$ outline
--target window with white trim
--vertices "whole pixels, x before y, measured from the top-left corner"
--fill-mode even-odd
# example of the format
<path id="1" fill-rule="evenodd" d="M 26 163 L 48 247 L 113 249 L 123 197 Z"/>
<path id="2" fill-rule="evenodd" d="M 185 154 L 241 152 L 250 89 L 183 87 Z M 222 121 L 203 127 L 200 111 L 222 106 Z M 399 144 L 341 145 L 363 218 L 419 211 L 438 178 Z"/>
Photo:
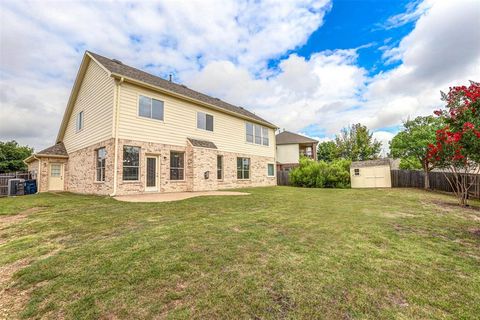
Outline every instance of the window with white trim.
<path id="1" fill-rule="evenodd" d="M 276 176 L 275 175 L 275 169 L 274 164 L 269 163 L 268 165 L 267 163 L 267 176 L 272 177 Z"/>
<path id="2" fill-rule="evenodd" d="M 105 181 L 105 173 L 106 153 L 106 148 L 104 147 L 96 150 L 96 180 L 97 182 L 101 182 Z"/>
<path id="3" fill-rule="evenodd" d="M 237 179 L 249 179 L 250 177 L 250 158 L 237 157 Z"/>
<path id="4" fill-rule="evenodd" d="M 77 114 L 76 119 L 76 130 L 77 132 L 83 129 L 84 125 L 84 113 L 85 112 L 81 111 Z"/>
<path id="5" fill-rule="evenodd" d="M 139 180 L 140 153 L 140 147 L 128 146 L 123 146 L 123 181 L 135 181 Z"/>
<path id="6" fill-rule="evenodd" d="M 140 95 L 139 98 L 138 115 L 142 117 L 158 120 L 162 120 L 163 122 L 164 116 L 164 102 L 160 100 Z"/>
<path id="7" fill-rule="evenodd" d="M 184 180 L 184 162 L 185 152 L 171 151 L 170 154 L 170 180 Z"/>
<path id="8" fill-rule="evenodd" d="M 246 122 L 246 142 L 267 146 L 269 145 L 269 132 L 268 128 L 257 124 L 249 123 L 251 122 Z"/>
<path id="9" fill-rule="evenodd" d="M 203 112 L 197 112 L 197 128 L 209 131 L 213 131 L 213 115 L 207 114 Z"/>
<path id="10" fill-rule="evenodd" d="M 217 178 L 218 180 L 222 180 L 223 178 L 223 156 L 221 155 L 217 155 Z"/>

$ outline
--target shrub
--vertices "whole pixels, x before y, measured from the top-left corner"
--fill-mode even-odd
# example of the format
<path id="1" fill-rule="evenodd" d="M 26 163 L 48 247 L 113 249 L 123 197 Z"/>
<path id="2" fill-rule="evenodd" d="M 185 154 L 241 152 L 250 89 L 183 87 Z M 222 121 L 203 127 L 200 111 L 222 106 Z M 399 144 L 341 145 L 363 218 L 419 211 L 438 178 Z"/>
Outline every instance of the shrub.
<path id="1" fill-rule="evenodd" d="M 295 186 L 313 188 L 346 188 L 350 186 L 350 174 L 349 169 L 351 161 L 342 159 L 329 162 L 321 161 L 317 162 L 307 158 L 301 158 L 299 166 L 291 171 L 290 178 L 291 183 Z"/>

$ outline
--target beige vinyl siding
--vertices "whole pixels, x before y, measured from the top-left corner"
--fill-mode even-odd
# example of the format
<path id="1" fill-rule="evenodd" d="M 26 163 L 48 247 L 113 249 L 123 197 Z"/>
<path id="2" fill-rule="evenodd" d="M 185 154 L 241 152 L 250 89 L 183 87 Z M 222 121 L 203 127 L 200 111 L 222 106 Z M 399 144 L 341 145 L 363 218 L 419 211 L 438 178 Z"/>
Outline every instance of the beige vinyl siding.
<path id="1" fill-rule="evenodd" d="M 185 146 L 187 137 L 206 140 L 214 142 L 219 150 L 230 152 L 240 153 L 271 157 L 275 157 L 275 141 L 274 130 L 269 127 L 269 146 L 256 145 L 246 142 L 246 131 L 245 126 L 246 120 L 213 110 L 188 102 L 127 83 L 123 83 L 120 91 L 119 138 L 181 146 Z M 138 116 L 138 100 L 140 94 L 164 101 L 164 121 L 149 119 Z M 197 111 L 214 115 L 213 132 L 197 129 Z"/>
<path id="2" fill-rule="evenodd" d="M 112 137 L 113 115 L 114 80 L 109 76 L 105 70 L 98 65 L 95 61 L 91 60 L 88 66 L 72 111 L 67 126 L 63 140 L 68 153 L 76 151 Z M 76 127 L 77 114 L 83 110 L 83 129 L 77 132 Z"/>
<path id="3" fill-rule="evenodd" d="M 299 145 L 297 144 L 288 144 L 286 145 L 277 145 L 277 162 L 284 164 L 299 163 Z"/>

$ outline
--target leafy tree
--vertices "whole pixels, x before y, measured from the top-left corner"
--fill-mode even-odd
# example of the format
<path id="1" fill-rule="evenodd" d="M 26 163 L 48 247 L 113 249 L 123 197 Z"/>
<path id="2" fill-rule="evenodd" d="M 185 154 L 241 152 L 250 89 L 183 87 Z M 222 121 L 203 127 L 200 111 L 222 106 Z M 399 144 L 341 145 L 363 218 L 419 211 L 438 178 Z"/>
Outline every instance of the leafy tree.
<path id="1" fill-rule="evenodd" d="M 354 124 L 349 128 L 344 128 L 339 135 L 336 136 L 335 140 L 338 151 L 340 157 L 346 159 L 353 161 L 358 161 L 369 160 L 378 158 L 381 148 L 381 143 L 372 137 L 372 134 L 367 127 L 358 123 L 359 124 Z"/>
<path id="2" fill-rule="evenodd" d="M 328 142 L 323 142 L 318 145 L 317 152 L 317 156 L 318 160 L 322 160 L 328 162 L 330 162 L 336 159 L 338 159 L 338 150 L 336 145 L 335 142 L 331 141 L 326 141 Z"/>
<path id="3" fill-rule="evenodd" d="M 331 162 L 319 161 L 314 161 L 305 157 L 300 159 L 300 165 L 291 171 L 290 176 L 290 180 L 294 186 L 313 188 L 346 188 L 350 186 L 350 172 L 349 174 L 350 161 L 343 159 L 335 160 Z"/>
<path id="4" fill-rule="evenodd" d="M 460 205 L 467 206 L 468 192 L 475 181 L 469 182 L 468 175 L 472 173 L 480 173 L 480 83 L 472 82 L 469 87 L 463 86 L 459 86 L 451 88 L 448 94 L 442 93 L 442 99 L 447 102 L 445 110 L 439 110 L 434 112 L 437 116 L 445 121 L 446 126 L 436 132 L 436 142 L 429 145 L 428 158 L 433 164 L 441 168 L 448 169 L 452 175 L 445 175 L 456 195 Z"/>
<path id="5" fill-rule="evenodd" d="M 32 154 L 33 149 L 27 146 L 20 146 L 15 140 L 4 142 L 0 141 L 0 173 L 20 171 L 26 170 L 27 166 L 24 164 L 23 160 Z"/>
<path id="6" fill-rule="evenodd" d="M 415 157 L 405 157 L 407 158 L 402 158 L 400 159 L 399 168 L 405 170 L 421 170 L 422 168 L 421 162 Z"/>
<path id="7" fill-rule="evenodd" d="M 429 162 L 427 156 L 428 144 L 435 142 L 435 138 L 436 130 L 442 127 L 443 121 L 441 118 L 436 118 L 431 116 L 422 117 L 420 116 L 412 120 L 409 120 L 404 123 L 404 130 L 400 132 L 394 137 L 390 143 L 390 148 L 391 156 L 402 159 L 404 168 L 413 169 L 420 169 L 414 167 L 420 165 L 421 170 L 422 168 L 425 173 L 424 178 L 424 188 L 429 190 L 429 179 L 428 174 L 434 167 L 433 163 Z"/>

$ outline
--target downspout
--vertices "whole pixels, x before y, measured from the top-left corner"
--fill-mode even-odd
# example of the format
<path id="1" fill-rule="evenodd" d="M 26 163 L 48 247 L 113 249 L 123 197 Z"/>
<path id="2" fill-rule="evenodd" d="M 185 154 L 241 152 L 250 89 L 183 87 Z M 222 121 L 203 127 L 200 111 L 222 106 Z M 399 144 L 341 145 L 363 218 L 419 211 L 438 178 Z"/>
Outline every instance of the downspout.
<path id="1" fill-rule="evenodd" d="M 114 165 L 113 186 L 113 191 L 109 196 L 115 196 L 117 192 L 118 170 L 118 140 L 119 112 L 119 107 L 120 91 L 121 85 L 124 81 L 123 76 L 119 79 L 115 79 L 115 85 L 116 91 L 115 89 L 114 104 L 114 129 L 113 136 L 115 140 L 114 147 Z"/>

